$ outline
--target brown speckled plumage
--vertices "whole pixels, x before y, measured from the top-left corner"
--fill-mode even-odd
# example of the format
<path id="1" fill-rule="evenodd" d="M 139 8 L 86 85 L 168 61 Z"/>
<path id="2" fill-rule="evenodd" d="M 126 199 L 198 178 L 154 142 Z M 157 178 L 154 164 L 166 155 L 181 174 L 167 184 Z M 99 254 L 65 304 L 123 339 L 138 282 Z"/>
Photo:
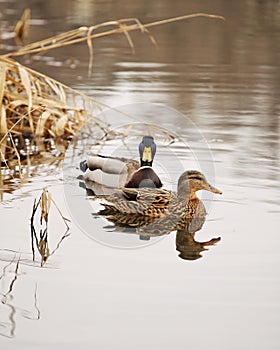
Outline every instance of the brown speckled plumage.
<path id="1" fill-rule="evenodd" d="M 114 223 L 124 225 L 126 221 L 137 227 L 137 223 L 144 225 L 146 220 L 148 225 L 157 220 L 161 220 L 168 227 L 179 229 L 187 224 L 187 221 L 197 217 L 205 217 L 206 211 L 202 201 L 196 195 L 196 191 L 203 189 L 216 193 L 222 193 L 218 190 L 211 186 L 199 171 L 185 171 L 181 176 L 178 182 L 178 193 L 162 189 L 136 188 L 123 188 L 116 193 L 107 197 L 102 197 L 102 204 L 105 208 L 98 213 L 105 216 Z"/>

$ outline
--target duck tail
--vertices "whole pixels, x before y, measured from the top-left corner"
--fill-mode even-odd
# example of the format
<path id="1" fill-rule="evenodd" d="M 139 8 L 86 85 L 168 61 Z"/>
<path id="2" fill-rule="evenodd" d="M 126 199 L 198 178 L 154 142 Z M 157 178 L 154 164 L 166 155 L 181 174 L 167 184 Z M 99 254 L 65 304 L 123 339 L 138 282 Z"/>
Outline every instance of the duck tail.
<path id="1" fill-rule="evenodd" d="M 83 161 L 81 161 L 80 164 L 80 169 L 82 172 L 86 172 L 87 168 L 88 170 L 87 161 L 85 160 Z"/>
<path id="2" fill-rule="evenodd" d="M 98 155 L 94 156 L 88 156 L 87 160 L 87 164 L 88 168 L 92 171 L 97 169 L 101 169 L 104 172 L 111 174 L 121 174 L 126 172 L 126 168 L 125 163 L 121 160 L 116 158 L 100 156 L 101 155 Z"/>

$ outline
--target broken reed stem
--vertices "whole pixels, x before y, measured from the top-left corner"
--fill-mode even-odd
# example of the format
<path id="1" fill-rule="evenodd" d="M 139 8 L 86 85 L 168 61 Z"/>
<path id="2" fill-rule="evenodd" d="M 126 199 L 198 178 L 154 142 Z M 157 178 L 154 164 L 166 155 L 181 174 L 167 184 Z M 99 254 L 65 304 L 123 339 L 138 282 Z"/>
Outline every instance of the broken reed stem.
<path id="1" fill-rule="evenodd" d="M 13 52 L 3 55 L 5 57 L 14 57 L 29 54 L 37 53 L 61 47 L 75 44 L 111 35 L 120 34 L 124 34 L 127 38 L 131 47 L 133 48 L 133 43 L 127 33 L 131 31 L 140 30 L 147 33 L 148 29 L 149 28 L 169 23 L 200 17 L 223 20 L 225 21 L 224 17 L 219 15 L 202 13 L 195 13 L 166 19 L 145 24 L 141 24 L 138 19 L 125 19 L 117 21 L 106 22 L 101 24 L 90 27 L 81 27 L 76 30 L 68 32 L 37 42 L 30 44 L 15 52 Z M 116 24 L 118 28 L 105 31 L 89 35 L 88 33 L 105 26 L 111 26 Z M 134 20 L 134 24 L 127 25 L 125 22 Z M 82 33 L 87 35 L 86 36 L 80 37 Z M 154 40 L 150 37 L 151 40 L 154 44 Z"/>
<path id="2" fill-rule="evenodd" d="M 12 143 L 13 149 L 16 155 L 19 167 L 19 173 L 21 177 L 22 173 L 21 168 L 22 170 L 21 160 L 18 150 L 16 146 L 12 135 L 10 134 L 12 133 L 9 133 L 10 139 Z"/>
<path id="3" fill-rule="evenodd" d="M 31 239 L 31 246 L 33 261 L 35 261 L 35 242 L 38 251 L 41 257 L 41 266 L 43 266 L 50 256 L 54 254 L 59 248 L 62 242 L 69 234 L 69 226 L 67 222 L 71 222 L 62 213 L 52 196 L 51 192 L 44 188 L 38 200 L 34 199 L 31 218 L 30 217 Z M 50 212 L 51 204 L 53 203 L 56 209 L 63 221 L 66 226 L 66 230 L 57 242 L 56 246 L 52 252 L 50 252 L 49 245 L 48 241 L 49 241 L 48 221 Z M 36 232 L 36 225 L 34 221 L 36 213 L 39 207 L 40 207 L 39 229 L 38 226 Z M 37 231 L 41 231 L 38 238 Z M 44 220 L 45 225 L 42 224 Z"/>
<path id="4" fill-rule="evenodd" d="M 24 43 L 28 36 L 30 23 L 31 12 L 32 11 L 28 8 L 24 10 L 24 11 L 21 18 L 20 19 L 17 23 L 14 29 L 16 41 L 20 44 Z"/>

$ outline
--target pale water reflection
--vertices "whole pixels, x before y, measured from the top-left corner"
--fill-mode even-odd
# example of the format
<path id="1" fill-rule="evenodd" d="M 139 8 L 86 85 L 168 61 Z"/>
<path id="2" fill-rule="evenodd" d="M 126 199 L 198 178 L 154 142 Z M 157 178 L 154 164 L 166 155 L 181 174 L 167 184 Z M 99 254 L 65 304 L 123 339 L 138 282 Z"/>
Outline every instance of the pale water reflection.
<path id="1" fill-rule="evenodd" d="M 195 242 L 211 242 L 213 237 L 221 239 L 216 245 L 201 253 L 203 258 L 192 261 L 180 259 L 178 255 L 183 246 L 197 246 L 190 236 L 173 232 L 155 244 L 142 249 L 122 250 L 109 248 L 88 238 L 77 225 L 71 225 L 71 234 L 43 269 L 31 266 L 29 221 L 34 198 L 44 186 L 48 185 L 62 211 L 68 213 L 69 208 L 63 197 L 64 189 L 62 173 L 36 175 L 21 188 L 14 186 L 13 193 L 8 195 L 9 201 L 1 203 L 1 248 L 21 252 L 28 262 L 20 264 L 19 274 L 6 305 L 1 303 L 0 325 L 2 335 L 13 335 L 13 340 L 2 336 L 0 342 L 3 349 L 83 349 L 100 348 L 104 349 L 183 348 L 244 350 L 248 348 L 278 350 L 280 343 L 279 331 L 280 311 L 279 201 L 280 107 L 279 100 L 280 66 L 279 62 L 280 2 L 275 0 L 219 1 L 141 1 L 69 1 L 51 2 L 32 0 L 28 4 L 32 11 L 31 40 L 35 40 L 82 25 L 90 25 L 115 18 L 137 17 L 144 22 L 192 12 L 210 12 L 226 16 L 226 22 L 200 19 L 154 28 L 153 33 L 158 43 L 157 49 L 140 33 L 133 33 L 137 53 L 133 56 L 124 37 L 113 37 L 95 42 L 95 63 L 93 77 L 87 77 L 88 47 L 84 46 L 49 52 L 46 59 L 38 57 L 30 62 L 30 56 L 22 59 L 34 68 L 101 100 L 112 107 L 138 102 L 157 103 L 169 106 L 189 117 L 198 127 L 211 150 L 215 172 L 215 182 L 223 191 L 223 196 L 211 202 L 211 209 L 203 226 L 195 235 Z M 1 52 L 15 47 L 14 41 L 3 40 L 4 32 L 11 29 L 27 3 L 16 1 L 1 1 Z M 190 137 L 184 123 L 158 114 L 150 116 L 151 122 L 191 140 L 194 147 L 202 140 Z M 15 275 L 16 261 L 6 268 L 6 276 L 0 280 L 1 301 Z M 70 161 L 78 167 L 84 150 L 73 146 Z M 0 275 L 15 255 L 0 252 Z M 175 184 L 181 169 L 171 168 L 170 188 Z M 192 158 L 179 146 L 176 152 L 185 159 L 187 168 Z M 93 226 L 102 235 L 105 229 Z M 50 230 L 56 226 L 56 222 L 50 223 Z M 165 159 L 163 150 L 158 159 Z M 76 69 L 72 64 L 76 58 Z"/>

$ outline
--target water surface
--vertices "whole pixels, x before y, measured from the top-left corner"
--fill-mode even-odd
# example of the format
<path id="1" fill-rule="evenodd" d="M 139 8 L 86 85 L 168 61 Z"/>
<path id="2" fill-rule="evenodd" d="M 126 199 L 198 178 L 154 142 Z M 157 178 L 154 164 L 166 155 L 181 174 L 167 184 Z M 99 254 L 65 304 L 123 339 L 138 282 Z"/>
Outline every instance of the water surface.
<path id="1" fill-rule="evenodd" d="M 17 179 L 11 181 L 11 192 L 3 194 L 1 206 L 1 271 L 11 261 L 1 282 L 0 324 L 1 342 L 3 349 L 50 349 L 100 348 L 105 349 L 177 348 L 216 349 L 278 349 L 280 316 L 279 246 L 279 114 L 280 52 L 279 41 L 280 5 L 278 1 L 259 1 L 253 0 L 229 2 L 213 1 L 140 1 L 71 1 L 49 2 L 32 0 L 27 3 L 32 9 L 31 41 L 83 25 L 90 25 L 111 19 L 136 17 L 145 22 L 192 12 L 210 12 L 226 16 L 226 21 L 199 19 L 162 26 L 152 30 L 158 44 L 156 49 L 142 33 L 133 33 L 136 51 L 133 56 L 124 36 L 96 40 L 93 76 L 87 77 L 88 51 L 86 45 L 47 52 L 46 58 L 21 58 L 22 62 L 114 107 L 135 103 L 151 103 L 149 121 L 178 135 L 192 147 L 186 148 L 179 143 L 166 147 L 161 139 L 156 161 L 168 188 L 174 188 L 182 170 L 170 155 L 175 153 L 186 167 L 204 166 L 207 159 L 193 157 L 200 154 L 201 143 L 211 150 L 212 167 L 205 173 L 223 192 L 222 196 L 204 199 L 210 209 L 206 222 L 196 236 L 196 241 L 206 241 L 219 236 L 222 240 L 202 253 L 202 258 L 192 261 L 180 258 L 174 233 L 143 249 L 114 249 L 98 243 L 85 234 L 65 195 L 65 180 L 73 181 L 80 161 L 88 149 L 82 143 L 70 146 L 64 168 L 49 171 L 45 167 L 21 184 Z M 49 188 L 63 213 L 72 218 L 71 233 L 43 269 L 33 265 L 30 244 L 29 220 L 34 199 L 45 185 Z M 2 29 L 10 30 L 26 4 L 13 1 L 1 1 Z M 133 143 L 128 150 L 118 139 L 106 145 L 108 151 L 117 148 L 128 155 L 137 157 Z M 104 222 L 96 218 L 91 229 L 98 231 L 99 236 L 112 234 L 103 229 Z M 187 118 L 176 117 L 176 113 L 158 113 L 158 104 L 173 108 Z M 22 260 L 12 292 L 7 295 L 15 270 L 19 253 Z M 63 229 L 57 216 L 49 225 L 57 235 Z M 0 44 L 2 52 L 15 46 L 11 40 Z M 201 134 L 190 132 L 189 119 Z M 78 196 L 85 195 L 84 190 L 74 184 Z M 139 109 L 135 113 L 137 122 L 142 120 Z M 109 122 L 114 125 L 120 122 L 112 118 Z M 70 163 L 69 174 L 65 170 Z"/>

